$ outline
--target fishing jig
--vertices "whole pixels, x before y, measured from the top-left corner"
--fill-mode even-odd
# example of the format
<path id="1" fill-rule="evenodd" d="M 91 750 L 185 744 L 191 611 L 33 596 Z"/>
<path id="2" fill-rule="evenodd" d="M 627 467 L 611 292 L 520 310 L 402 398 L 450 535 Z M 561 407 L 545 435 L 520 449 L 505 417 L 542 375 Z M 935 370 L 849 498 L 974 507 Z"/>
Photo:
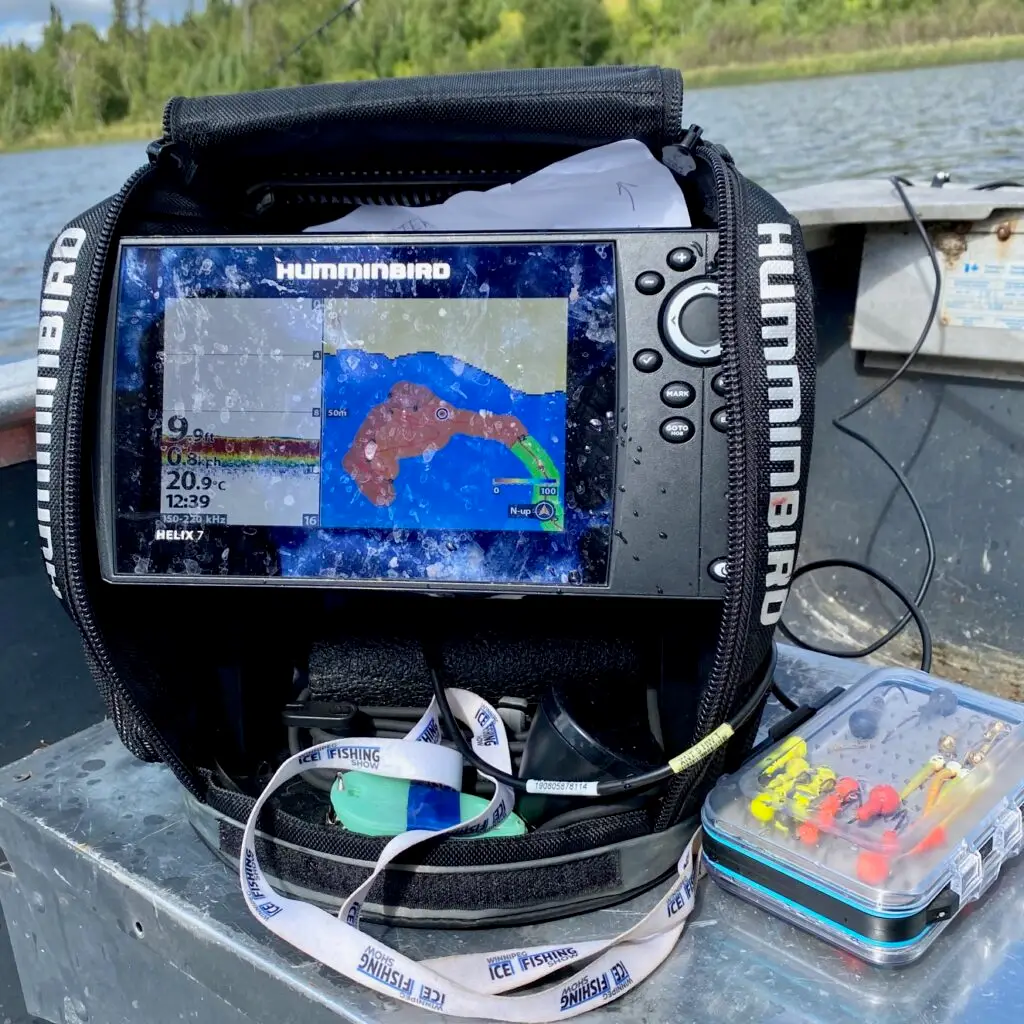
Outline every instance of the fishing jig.
<path id="1" fill-rule="evenodd" d="M 916 718 L 918 724 L 925 724 L 938 718 L 948 718 L 956 712 L 959 706 L 956 694 L 951 690 L 945 687 L 939 687 L 932 691 L 923 705 L 896 726 L 885 736 L 884 743 L 895 733 L 902 729 Z"/>

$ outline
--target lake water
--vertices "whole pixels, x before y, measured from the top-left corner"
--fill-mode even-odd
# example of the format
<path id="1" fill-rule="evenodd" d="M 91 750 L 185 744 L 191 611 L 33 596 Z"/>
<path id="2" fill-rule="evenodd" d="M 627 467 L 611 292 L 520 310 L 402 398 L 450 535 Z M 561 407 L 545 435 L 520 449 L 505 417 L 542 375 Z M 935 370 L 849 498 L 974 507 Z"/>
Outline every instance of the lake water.
<path id="1" fill-rule="evenodd" d="M 1024 61 L 697 90 L 686 95 L 684 118 L 704 126 L 708 138 L 727 144 L 741 169 L 771 190 L 830 179 L 901 174 L 929 178 L 937 170 L 948 170 L 959 180 L 979 181 L 1024 176 Z M 4 244 L 0 275 L 0 362 L 32 355 L 42 266 L 48 244 L 71 217 L 115 190 L 136 167 L 145 162 L 145 145 L 133 143 L 0 155 L 0 219 Z"/>

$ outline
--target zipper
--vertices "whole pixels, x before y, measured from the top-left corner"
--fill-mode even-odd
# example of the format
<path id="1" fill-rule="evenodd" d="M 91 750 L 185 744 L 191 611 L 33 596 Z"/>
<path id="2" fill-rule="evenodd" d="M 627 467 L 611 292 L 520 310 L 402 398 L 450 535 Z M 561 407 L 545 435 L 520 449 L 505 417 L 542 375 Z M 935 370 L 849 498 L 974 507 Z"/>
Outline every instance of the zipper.
<path id="1" fill-rule="evenodd" d="M 737 344 L 736 298 L 738 233 L 736 187 L 725 159 L 714 146 L 699 142 L 695 151 L 712 166 L 719 205 L 719 247 L 716 259 L 719 266 L 719 314 L 722 339 L 722 365 L 729 384 L 727 406 L 731 428 L 727 434 L 727 535 L 729 539 L 729 564 L 747 571 L 729 573 L 718 640 L 708 688 L 712 700 L 702 700 L 697 719 L 697 736 L 702 735 L 725 720 L 735 697 L 741 640 L 741 621 L 745 597 L 749 600 L 750 572 L 744 550 L 732 550 L 745 543 L 749 501 L 747 453 L 743 438 L 744 408 L 739 400 L 741 363 Z"/>
<path id="2" fill-rule="evenodd" d="M 139 725 L 144 738 L 191 791 L 199 798 L 201 792 L 193 774 L 162 741 L 146 715 L 121 681 L 94 619 L 86 588 L 81 556 L 81 523 L 83 518 L 92 523 L 92 517 L 80 514 L 84 406 L 90 353 L 100 292 L 109 257 L 109 251 L 121 212 L 135 188 L 153 170 L 153 166 L 144 166 L 135 171 L 112 200 L 106 213 L 88 279 L 66 403 L 63 461 L 63 495 L 61 515 L 66 591 L 69 608 L 93 661 L 117 696 L 120 702 Z"/>
<path id="3" fill-rule="evenodd" d="M 728 381 L 727 404 L 730 428 L 727 434 L 727 521 L 729 566 L 737 566 L 741 572 L 731 572 L 726 583 L 721 622 L 711 672 L 699 705 L 694 735 L 700 738 L 725 721 L 734 702 L 740 682 L 744 606 L 750 603 L 751 570 L 745 550 L 750 499 L 747 486 L 748 462 L 743 437 L 744 410 L 740 397 L 740 362 L 736 316 L 737 253 L 738 248 L 737 189 L 727 160 L 715 147 L 700 140 L 700 129 L 692 125 L 680 147 L 687 162 L 692 154 L 704 160 L 713 170 L 718 209 L 719 248 L 716 259 L 718 266 L 720 332 L 722 340 L 722 367 Z M 667 793 L 654 828 L 659 831 L 676 822 L 678 814 L 706 775 L 710 760 L 683 773 Z"/>

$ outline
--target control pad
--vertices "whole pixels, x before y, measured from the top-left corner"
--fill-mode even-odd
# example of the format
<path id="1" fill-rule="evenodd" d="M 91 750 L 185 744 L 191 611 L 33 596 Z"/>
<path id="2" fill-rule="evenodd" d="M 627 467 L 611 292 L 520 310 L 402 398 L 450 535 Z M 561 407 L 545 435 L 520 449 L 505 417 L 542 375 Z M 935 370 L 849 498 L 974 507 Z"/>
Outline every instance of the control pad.
<path id="1" fill-rule="evenodd" d="M 663 340 L 669 352 L 680 360 L 698 365 L 710 365 L 719 361 L 721 356 L 721 346 L 718 321 L 718 285 L 716 281 L 705 278 L 684 284 L 667 297 L 662 308 L 661 327 Z"/>
<path id="2" fill-rule="evenodd" d="M 628 360 L 623 362 L 625 401 L 620 401 L 615 510 L 611 560 L 618 591 L 684 597 L 722 597 L 726 582 L 722 556 L 727 549 L 727 443 L 718 315 L 718 285 L 710 269 L 717 257 L 718 241 L 716 232 L 695 230 L 649 234 L 633 252 L 619 241 L 625 297 Z M 655 237 L 663 244 L 655 254 L 649 247 Z"/>

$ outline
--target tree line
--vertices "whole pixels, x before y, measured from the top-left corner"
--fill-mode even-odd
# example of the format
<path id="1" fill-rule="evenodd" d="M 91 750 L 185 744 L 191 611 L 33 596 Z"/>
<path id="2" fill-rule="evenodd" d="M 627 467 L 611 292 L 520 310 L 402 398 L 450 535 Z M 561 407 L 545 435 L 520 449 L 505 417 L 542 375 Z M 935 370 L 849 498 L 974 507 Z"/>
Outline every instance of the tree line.
<path id="1" fill-rule="evenodd" d="M 145 0 L 112 0 L 110 27 L 103 34 L 87 23 L 66 24 L 58 6 L 52 4 L 41 44 L 0 46 L 0 140 L 7 144 L 44 129 L 76 131 L 124 122 L 156 125 L 162 104 L 169 96 L 220 93 L 284 85 L 492 68 L 655 62 L 687 68 L 984 34 L 1024 32 L 1024 0 L 347 0 L 208 0 L 201 12 L 190 8 L 178 24 L 165 24 L 149 19 Z"/>

